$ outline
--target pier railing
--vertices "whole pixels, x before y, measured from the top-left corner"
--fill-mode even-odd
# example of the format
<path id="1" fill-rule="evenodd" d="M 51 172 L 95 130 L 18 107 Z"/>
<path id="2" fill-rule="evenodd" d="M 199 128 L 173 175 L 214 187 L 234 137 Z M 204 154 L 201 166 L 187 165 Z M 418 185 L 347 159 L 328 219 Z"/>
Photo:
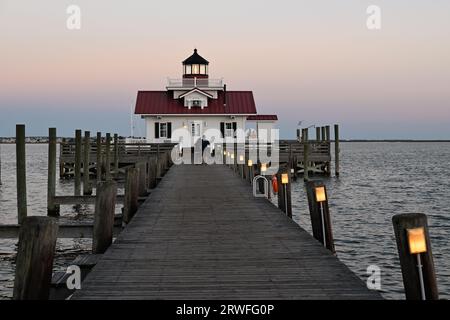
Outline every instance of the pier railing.
<path id="1" fill-rule="evenodd" d="M 128 157 L 143 157 L 160 153 L 172 150 L 177 144 L 173 143 L 119 143 L 118 146 L 118 154 L 120 159 Z M 76 148 L 76 143 L 73 141 L 65 141 L 60 143 L 60 160 L 69 161 L 74 160 L 75 156 Z M 93 141 L 91 141 L 89 155 L 91 159 L 95 159 L 97 152 L 97 144 Z M 113 153 L 115 148 L 113 143 L 109 143 L 110 153 Z M 107 145 L 104 141 L 101 143 L 102 152 L 104 152 Z"/>

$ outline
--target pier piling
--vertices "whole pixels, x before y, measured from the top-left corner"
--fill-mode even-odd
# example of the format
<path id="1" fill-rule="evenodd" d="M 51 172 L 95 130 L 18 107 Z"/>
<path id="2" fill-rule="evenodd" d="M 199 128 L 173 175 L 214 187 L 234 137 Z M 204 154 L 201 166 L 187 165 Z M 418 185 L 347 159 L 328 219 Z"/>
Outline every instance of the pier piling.
<path id="1" fill-rule="evenodd" d="M 25 138 L 25 125 L 19 123 L 16 127 L 16 168 L 17 190 L 17 199 L 18 219 L 18 223 L 21 224 L 27 216 L 27 201 L 26 178 L 26 161 Z"/>
<path id="2" fill-rule="evenodd" d="M 90 182 L 90 170 L 89 166 L 90 162 L 90 133 L 89 131 L 85 131 L 84 141 L 83 156 L 83 195 L 92 195 L 92 188 Z"/>
<path id="3" fill-rule="evenodd" d="M 105 170 L 106 174 L 105 179 L 108 181 L 112 180 L 111 179 L 111 159 L 110 155 L 111 151 L 111 137 L 110 133 L 106 133 L 105 152 Z"/>
<path id="4" fill-rule="evenodd" d="M 82 151 L 82 131 L 78 129 L 77 129 L 75 133 L 75 159 L 74 170 L 75 170 L 74 174 L 75 178 L 74 189 L 74 195 L 76 196 L 80 196 L 81 194 L 81 173 Z"/>
<path id="5" fill-rule="evenodd" d="M 291 183 L 290 172 L 286 169 L 281 169 L 277 175 L 277 180 L 279 185 L 278 192 L 278 207 L 290 218 L 292 218 L 292 211 L 291 188 Z"/>
<path id="6" fill-rule="evenodd" d="M 339 129 L 339 125 L 335 123 L 334 128 L 335 146 L 335 173 L 336 177 L 339 177 L 340 173 L 340 160 L 339 156 L 340 152 Z"/>
<path id="7" fill-rule="evenodd" d="M 114 134 L 114 175 L 115 179 L 118 179 L 119 173 L 119 158 L 118 139 L 118 134 Z"/>
<path id="8" fill-rule="evenodd" d="M 147 174 L 146 169 L 147 165 L 146 162 L 142 161 L 136 164 L 136 167 L 138 171 L 138 184 L 139 196 L 146 196 L 147 194 L 147 183 L 146 178 Z"/>
<path id="9" fill-rule="evenodd" d="M 309 163 L 308 165 L 309 159 L 309 154 L 308 156 L 309 151 L 308 138 L 309 140 L 308 133 L 308 129 L 304 129 L 304 134 L 303 146 L 304 148 L 303 153 L 303 157 L 304 177 L 304 181 L 308 181 L 309 179 Z"/>
<path id="10" fill-rule="evenodd" d="M 52 274 L 53 261 L 58 230 L 58 226 L 56 218 L 31 216 L 24 219 L 19 234 L 19 240 L 16 263 L 15 277 L 14 284 L 13 299 L 18 300 L 44 300 L 48 299 Z"/>
<path id="11" fill-rule="evenodd" d="M 117 189 L 117 184 L 113 181 L 108 181 L 104 182 L 100 182 L 97 186 L 97 193 L 96 198 L 94 219 L 93 236 L 93 254 L 101 254 L 105 252 L 107 248 L 111 245 L 113 236 L 115 208 Z"/>
<path id="12" fill-rule="evenodd" d="M 102 180 L 102 141 L 101 132 L 97 132 L 96 143 L 96 177 L 97 183 L 101 182 Z"/>
<path id="13" fill-rule="evenodd" d="M 139 183 L 138 170 L 135 168 L 128 168 L 126 177 L 125 188 L 124 210 L 123 215 L 123 221 L 126 225 L 131 221 L 138 208 L 138 203 Z"/>
<path id="14" fill-rule="evenodd" d="M 401 214 L 395 215 L 392 219 L 395 234 L 405 290 L 405 295 L 407 300 L 435 300 L 439 299 L 436 277 L 430 240 L 426 215 L 421 213 L 414 213 L 410 214 Z"/>
<path id="15" fill-rule="evenodd" d="M 314 181 L 307 181 L 306 186 L 307 196 L 313 233 L 313 237 L 323 244 L 323 245 L 335 255 L 334 237 L 333 239 L 331 220 L 328 203 L 328 198 L 325 185 Z"/>
<path id="16" fill-rule="evenodd" d="M 54 199 L 56 195 L 56 161 L 57 153 L 56 155 L 57 143 L 57 139 L 56 128 L 49 128 L 48 158 L 48 175 L 47 206 L 47 216 L 59 216 L 60 207 L 54 203 Z"/>

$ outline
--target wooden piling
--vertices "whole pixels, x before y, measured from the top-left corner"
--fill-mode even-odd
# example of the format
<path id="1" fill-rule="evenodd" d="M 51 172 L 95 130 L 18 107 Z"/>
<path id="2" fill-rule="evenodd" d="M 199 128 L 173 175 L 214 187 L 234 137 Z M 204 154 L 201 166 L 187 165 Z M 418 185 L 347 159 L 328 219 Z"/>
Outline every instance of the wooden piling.
<path id="1" fill-rule="evenodd" d="M 97 183 L 98 183 L 102 181 L 102 141 L 101 132 L 97 132 L 96 145 L 96 177 Z"/>
<path id="2" fill-rule="evenodd" d="M 324 126 L 322 126 L 321 129 L 321 141 L 326 141 L 326 130 Z"/>
<path id="3" fill-rule="evenodd" d="M 56 179 L 57 143 L 57 139 L 56 128 L 49 128 L 48 156 L 48 178 L 47 201 L 47 216 L 59 216 L 60 211 L 60 207 L 54 203 L 54 199 L 56 195 Z"/>
<path id="4" fill-rule="evenodd" d="M 326 191 L 326 186 L 320 183 L 313 181 L 307 181 L 306 186 L 307 196 L 313 233 L 313 237 L 323 244 L 324 246 L 334 254 L 335 254 L 334 238 L 333 237 L 331 219 L 329 209 L 328 201 L 328 197 Z M 321 202 L 320 203 L 316 201 L 316 187 L 323 187 L 325 194 L 325 201 Z"/>
<path id="5" fill-rule="evenodd" d="M 139 184 L 138 170 L 135 168 L 128 168 L 126 176 L 125 189 L 124 209 L 123 216 L 123 221 L 126 225 L 131 221 L 138 208 Z"/>
<path id="6" fill-rule="evenodd" d="M 74 174 L 75 178 L 74 187 L 74 195 L 76 196 L 80 196 L 81 194 L 81 174 L 82 152 L 82 134 L 81 130 L 77 129 L 75 133 L 75 161 L 74 170 L 75 170 Z"/>
<path id="7" fill-rule="evenodd" d="M 119 175 L 119 153 L 118 138 L 118 134 L 114 134 L 114 175 L 115 179 L 117 179 Z"/>
<path id="8" fill-rule="evenodd" d="M 282 169 L 279 169 L 281 170 L 277 173 L 278 191 L 278 207 L 290 218 L 292 218 L 292 210 L 291 187 L 291 181 L 290 174 L 286 168 Z M 288 183 L 283 185 L 282 180 L 282 175 L 287 173 L 288 177 Z"/>
<path id="9" fill-rule="evenodd" d="M 89 131 L 85 131 L 84 141 L 83 154 L 83 195 L 92 195 L 92 188 L 90 182 L 90 176 L 89 172 L 90 172 L 89 166 L 90 160 L 90 133 Z"/>
<path id="10" fill-rule="evenodd" d="M 152 189 L 156 187 L 157 183 L 157 156 L 151 156 L 149 160 L 149 175 L 148 173 L 149 179 L 148 184 L 150 189 Z"/>
<path id="11" fill-rule="evenodd" d="M 106 133 L 105 153 L 105 170 L 106 174 L 105 178 L 107 181 L 111 180 L 111 159 L 110 155 L 111 151 L 111 137 L 110 133 Z"/>
<path id="12" fill-rule="evenodd" d="M 13 300 L 48 300 L 51 281 L 54 255 L 58 230 L 57 220 L 55 218 L 31 216 L 25 218 L 19 232 L 19 241 L 17 254 L 13 295 Z"/>
<path id="13" fill-rule="evenodd" d="M 321 131 L 320 127 L 316 127 L 316 141 L 320 141 L 321 139 Z"/>
<path id="14" fill-rule="evenodd" d="M 340 174 L 340 156 L 339 158 L 340 150 L 339 125 L 335 123 L 334 128 L 335 146 L 335 175 L 338 177 Z"/>
<path id="15" fill-rule="evenodd" d="M 141 161 L 136 164 L 136 167 L 138 171 L 138 182 L 139 196 L 147 196 L 147 187 L 146 189 L 147 184 L 146 179 L 147 175 L 146 168 L 147 165 L 146 162 Z"/>
<path id="16" fill-rule="evenodd" d="M 325 128 L 325 141 L 330 142 L 331 139 L 330 134 L 330 127 L 328 124 Z"/>
<path id="17" fill-rule="evenodd" d="M 21 224 L 27 216 L 27 201 L 26 178 L 26 162 L 25 125 L 19 124 L 16 127 L 16 170 L 17 192 L 18 223 Z"/>
<path id="18" fill-rule="evenodd" d="M 309 147 L 308 138 L 309 140 L 308 133 L 308 129 L 305 129 L 304 133 L 304 137 L 303 146 L 304 148 L 303 153 L 303 157 L 304 177 L 304 181 L 308 181 L 309 179 Z"/>
<path id="19" fill-rule="evenodd" d="M 405 290 L 406 299 L 411 300 L 422 300 L 420 273 L 418 265 L 421 265 L 423 284 L 425 299 L 430 300 L 435 300 L 439 299 L 436 277 L 434 266 L 431 244 L 428 229 L 427 218 L 425 214 L 419 213 L 414 213 L 410 214 L 401 214 L 395 215 L 392 219 L 397 245 Z M 408 242 L 407 229 L 423 228 L 424 230 L 426 245 L 426 252 L 415 254 L 410 254 L 410 248 Z"/>
<path id="20" fill-rule="evenodd" d="M 156 178 L 158 179 L 160 178 L 162 174 L 161 172 L 161 168 L 160 161 L 161 163 L 160 154 L 160 147 L 158 143 L 157 146 L 156 163 Z M 195 163 L 193 162 L 192 162 L 193 164 Z M 194 158 L 195 160 L 195 155 Z"/>
<path id="21" fill-rule="evenodd" d="M 113 235 L 115 208 L 117 190 L 117 186 L 115 182 L 110 180 L 111 181 L 100 182 L 97 186 L 97 191 L 94 217 L 93 238 L 93 254 L 103 254 L 112 243 Z"/>

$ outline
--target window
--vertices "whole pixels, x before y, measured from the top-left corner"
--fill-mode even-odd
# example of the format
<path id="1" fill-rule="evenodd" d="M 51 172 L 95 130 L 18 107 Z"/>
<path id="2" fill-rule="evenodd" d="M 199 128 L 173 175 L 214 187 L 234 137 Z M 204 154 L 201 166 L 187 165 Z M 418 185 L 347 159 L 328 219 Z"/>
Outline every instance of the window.
<path id="1" fill-rule="evenodd" d="M 202 103 L 202 101 L 200 100 L 192 100 L 192 106 L 199 107 L 201 107 Z"/>
<path id="2" fill-rule="evenodd" d="M 233 128 L 232 123 L 225 123 L 225 137 L 232 137 L 234 136 L 234 132 Z"/>
<path id="3" fill-rule="evenodd" d="M 191 74 L 192 72 L 192 66 L 190 65 L 186 65 L 185 68 L 185 74 Z"/>
<path id="4" fill-rule="evenodd" d="M 206 65 L 200 65 L 200 74 L 206 74 Z"/>
<path id="5" fill-rule="evenodd" d="M 200 68 L 198 64 L 194 64 L 193 66 L 192 64 L 192 74 L 199 74 L 199 68 Z"/>
<path id="6" fill-rule="evenodd" d="M 160 137 L 163 138 L 167 138 L 167 123 L 160 123 Z"/>

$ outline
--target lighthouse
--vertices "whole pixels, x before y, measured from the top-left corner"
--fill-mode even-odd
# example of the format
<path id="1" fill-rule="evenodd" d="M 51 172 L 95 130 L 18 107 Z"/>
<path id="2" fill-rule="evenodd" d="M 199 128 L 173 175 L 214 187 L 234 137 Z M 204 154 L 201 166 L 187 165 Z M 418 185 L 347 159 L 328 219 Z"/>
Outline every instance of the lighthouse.
<path id="1" fill-rule="evenodd" d="M 252 91 L 245 90 L 234 91 L 228 90 L 222 78 L 209 78 L 209 61 L 200 55 L 197 49 L 187 58 L 182 61 L 182 78 L 169 78 L 165 90 L 138 91 L 136 101 L 135 114 L 140 115 L 145 120 L 146 128 L 146 142 L 151 143 L 163 143 L 178 142 L 172 140 L 172 132 L 177 129 L 187 129 L 191 137 L 191 143 L 195 143 L 209 129 L 216 129 L 220 131 L 221 137 L 228 141 L 236 140 L 236 133 L 238 129 L 246 130 L 247 121 L 254 121 L 270 129 L 277 120 L 277 115 L 258 115 L 254 98 Z"/>

